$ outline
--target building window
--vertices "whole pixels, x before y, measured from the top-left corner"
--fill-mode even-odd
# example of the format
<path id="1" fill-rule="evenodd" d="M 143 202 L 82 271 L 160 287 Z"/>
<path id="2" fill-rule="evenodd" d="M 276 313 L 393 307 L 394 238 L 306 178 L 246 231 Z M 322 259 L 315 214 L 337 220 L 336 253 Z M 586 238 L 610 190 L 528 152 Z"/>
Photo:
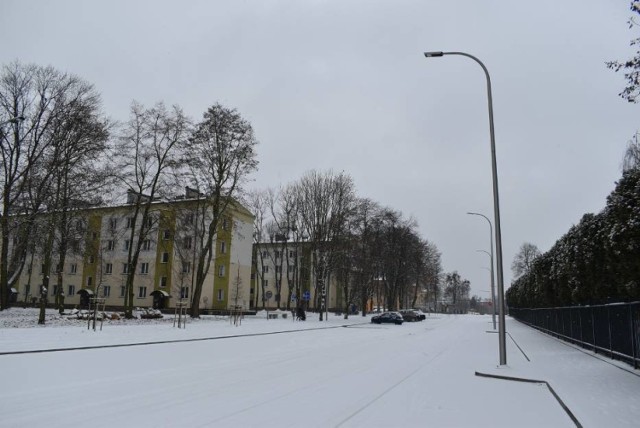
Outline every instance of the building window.
<path id="1" fill-rule="evenodd" d="M 275 252 L 275 258 L 277 259 L 281 257 L 281 252 L 277 250 Z"/>
<path id="2" fill-rule="evenodd" d="M 53 288 L 53 292 L 52 296 L 55 296 L 59 294 L 59 289 L 58 285 L 54 285 Z"/>
<path id="3" fill-rule="evenodd" d="M 171 235 L 171 231 L 169 229 L 165 229 L 163 232 L 163 239 L 165 240 L 169 240 Z"/>
<path id="4" fill-rule="evenodd" d="M 122 266 L 122 273 L 124 274 L 128 274 L 129 272 L 129 264 L 127 263 L 123 263 Z"/>
<path id="5" fill-rule="evenodd" d="M 151 240 L 147 239 L 143 241 L 143 244 L 142 249 L 145 251 L 147 251 L 151 249 Z"/>
<path id="6" fill-rule="evenodd" d="M 183 240 L 183 248 L 186 249 L 190 249 L 192 245 L 192 238 L 190 237 L 185 237 Z"/>
<path id="7" fill-rule="evenodd" d="M 149 272 L 149 263 L 147 262 L 143 263 L 141 263 L 141 267 L 140 272 L 142 274 L 148 274 Z"/>
<path id="8" fill-rule="evenodd" d="M 77 272 L 77 263 L 76 265 L 75 263 L 70 265 L 70 274 L 76 274 Z"/>
<path id="9" fill-rule="evenodd" d="M 269 266 L 267 266 L 263 265 L 262 268 L 262 273 L 264 274 L 269 272 Z"/>
<path id="10" fill-rule="evenodd" d="M 93 264 L 95 261 L 95 257 L 92 255 L 90 255 L 88 259 L 88 263 L 91 264 Z"/>
<path id="11" fill-rule="evenodd" d="M 223 301 L 224 299 L 224 290 L 222 289 L 218 289 L 217 294 L 217 300 L 219 301 Z"/>
<path id="12" fill-rule="evenodd" d="M 161 263 L 168 263 L 169 261 L 169 253 L 167 252 L 163 252 L 161 258 Z"/>
<path id="13" fill-rule="evenodd" d="M 145 225 L 147 228 L 151 228 L 153 225 L 153 218 L 152 216 L 148 216 L 146 220 Z"/>
<path id="14" fill-rule="evenodd" d="M 220 277 L 224 277 L 225 275 L 225 267 L 224 265 L 220 265 L 219 267 L 218 265 L 218 276 Z"/>
<path id="15" fill-rule="evenodd" d="M 222 241 L 220 243 L 220 252 L 221 254 L 225 254 L 226 252 L 226 242 Z"/>
<path id="16" fill-rule="evenodd" d="M 110 293 L 111 287 L 112 286 L 106 285 L 104 286 L 103 287 L 103 297 L 108 298 L 106 297 L 110 297 Z"/>
<path id="17" fill-rule="evenodd" d="M 113 266 L 112 263 L 106 263 L 105 268 L 105 274 L 110 275 L 111 275 L 113 270 Z"/>
<path id="18" fill-rule="evenodd" d="M 267 258 L 268 254 L 267 251 L 263 251 L 262 254 L 262 258 Z"/>
<path id="19" fill-rule="evenodd" d="M 112 232 L 116 230 L 117 228 L 117 218 L 111 218 L 109 223 L 110 229 Z"/>
<path id="20" fill-rule="evenodd" d="M 226 231 L 228 228 L 228 220 L 227 218 L 223 218 L 222 225 L 222 229 Z"/>
<path id="21" fill-rule="evenodd" d="M 291 258 L 295 258 L 297 254 L 296 253 L 295 251 L 291 250 L 289 252 L 289 257 Z"/>
<path id="22" fill-rule="evenodd" d="M 41 272 L 39 273 L 44 274 L 45 274 L 46 267 L 45 264 L 41 264 Z"/>
<path id="23" fill-rule="evenodd" d="M 283 274 L 282 273 L 282 267 L 280 264 L 279 266 L 275 266 L 275 273 Z"/>
<path id="24" fill-rule="evenodd" d="M 113 251 L 115 247 L 115 241 L 113 240 L 108 240 L 107 243 L 107 251 Z"/>
<path id="25" fill-rule="evenodd" d="M 188 213 L 185 215 L 185 219 L 184 223 L 187 225 L 190 225 L 194 223 L 194 214 L 192 213 Z"/>
<path id="26" fill-rule="evenodd" d="M 160 278 L 160 282 L 159 286 L 162 288 L 166 288 L 167 284 L 167 278 L 168 277 L 164 276 Z"/>
<path id="27" fill-rule="evenodd" d="M 90 276 L 88 276 L 87 279 L 87 286 L 89 287 L 93 285 L 93 278 Z"/>
<path id="28" fill-rule="evenodd" d="M 190 267 L 191 263 L 189 262 L 183 262 L 182 267 L 182 273 L 189 273 L 190 271 Z"/>
<path id="29" fill-rule="evenodd" d="M 268 286 L 268 280 L 264 279 L 262 281 L 262 286 L 263 288 L 267 288 Z"/>
<path id="30" fill-rule="evenodd" d="M 180 298 L 184 299 L 189 297 L 189 288 L 187 287 L 181 287 L 180 294 Z"/>
<path id="31" fill-rule="evenodd" d="M 124 243 L 124 251 L 128 251 L 131 245 L 131 240 L 125 240 Z"/>
<path id="32" fill-rule="evenodd" d="M 290 265 L 288 265 L 288 273 L 292 273 L 294 270 L 294 266 Z"/>
<path id="33" fill-rule="evenodd" d="M 134 218 L 132 217 L 128 217 L 126 220 L 126 227 L 129 228 L 133 228 L 134 222 Z"/>
<path id="34" fill-rule="evenodd" d="M 120 297 L 123 298 L 125 297 L 126 291 L 126 286 L 120 286 Z"/>
<path id="35" fill-rule="evenodd" d="M 68 285 L 68 291 L 67 295 L 70 296 L 76 295 L 75 294 L 75 286 L 73 285 Z"/>
<path id="36" fill-rule="evenodd" d="M 139 289 L 138 298 L 146 298 L 147 292 L 147 287 L 145 286 L 140 286 Z"/>

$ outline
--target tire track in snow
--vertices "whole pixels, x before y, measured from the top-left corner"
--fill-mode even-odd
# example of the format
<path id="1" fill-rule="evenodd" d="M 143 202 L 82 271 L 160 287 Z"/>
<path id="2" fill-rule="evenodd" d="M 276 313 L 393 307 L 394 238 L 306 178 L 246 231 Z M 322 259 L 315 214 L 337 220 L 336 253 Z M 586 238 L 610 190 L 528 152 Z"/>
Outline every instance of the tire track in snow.
<path id="1" fill-rule="evenodd" d="M 335 426 L 337 428 L 343 425 L 366 409 L 407 380 L 420 371 L 426 366 L 438 358 L 448 350 L 448 348 L 445 348 L 417 368 L 389 387 L 375 397 L 363 406 L 341 421 Z"/>

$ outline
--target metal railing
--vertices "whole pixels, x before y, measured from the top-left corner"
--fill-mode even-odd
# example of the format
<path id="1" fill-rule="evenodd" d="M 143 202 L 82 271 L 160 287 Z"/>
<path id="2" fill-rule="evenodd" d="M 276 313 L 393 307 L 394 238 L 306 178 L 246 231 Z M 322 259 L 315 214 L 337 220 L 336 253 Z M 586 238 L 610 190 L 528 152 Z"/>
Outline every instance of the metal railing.
<path id="1" fill-rule="evenodd" d="M 605 354 L 614 359 L 622 360 L 632 364 L 634 368 L 640 367 L 640 302 L 633 302 L 591 306 L 548 308 L 509 308 L 509 314 L 515 319 L 549 334 L 591 350 L 597 353 Z"/>

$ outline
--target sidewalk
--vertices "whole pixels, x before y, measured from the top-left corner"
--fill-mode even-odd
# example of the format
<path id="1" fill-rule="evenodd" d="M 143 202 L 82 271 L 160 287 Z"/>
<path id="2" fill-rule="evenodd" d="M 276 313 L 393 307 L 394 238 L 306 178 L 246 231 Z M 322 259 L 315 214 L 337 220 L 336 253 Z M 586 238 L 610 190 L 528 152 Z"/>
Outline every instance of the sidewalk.
<path id="1" fill-rule="evenodd" d="M 547 381 L 581 424 L 586 427 L 640 427 L 640 370 L 634 370 L 632 366 L 626 364 L 561 341 L 534 329 L 511 318 L 507 318 L 507 354 L 507 366 L 490 370 L 490 374 Z M 510 382 L 496 379 L 495 382 Z M 514 341 L 519 345 L 523 352 L 515 345 Z M 496 363 L 499 358 L 496 352 Z"/>

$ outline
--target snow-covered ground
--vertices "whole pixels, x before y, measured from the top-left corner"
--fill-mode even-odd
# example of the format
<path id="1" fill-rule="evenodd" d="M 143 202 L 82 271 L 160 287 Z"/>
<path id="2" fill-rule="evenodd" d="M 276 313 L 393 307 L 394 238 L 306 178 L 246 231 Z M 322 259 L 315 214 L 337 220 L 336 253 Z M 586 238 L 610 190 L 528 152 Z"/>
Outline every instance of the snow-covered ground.
<path id="1" fill-rule="evenodd" d="M 246 318 L 236 327 L 225 318 L 210 317 L 188 323 L 186 329 L 173 328 L 171 320 L 142 322 L 106 321 L 102 331 L 87 330 L 86 321 L 50 318 L 46 327 L 6 327 L 22 324 L 20 309 L 0 312 L 0 367 L 2 381 L 0 426 L 12 427 L 89 425 L 95 427 L 420 427 L 522 427 L 572 427 L 574 423 L 546 386 L 476 376 L 476 372 L 547 381 L 584 427 L 638 427 L 640 418 L 640 373 L 625 365 L 573 348 L 508 318 L 506 328 L 530 360 L 507 338 L 508 366 L 498 367 L 498 335 L 492 332 L 489 316 L 432 315 L 422 322 L 380 326 L 369 324 L 369 318 L 332 316 L 321 324 L 313 313 L 302 323 L 288 319 L 267 320 L 265 314 Z M 6 352 L 173 341 L 179 342 L 52 352 L 12 354 Z"/>

